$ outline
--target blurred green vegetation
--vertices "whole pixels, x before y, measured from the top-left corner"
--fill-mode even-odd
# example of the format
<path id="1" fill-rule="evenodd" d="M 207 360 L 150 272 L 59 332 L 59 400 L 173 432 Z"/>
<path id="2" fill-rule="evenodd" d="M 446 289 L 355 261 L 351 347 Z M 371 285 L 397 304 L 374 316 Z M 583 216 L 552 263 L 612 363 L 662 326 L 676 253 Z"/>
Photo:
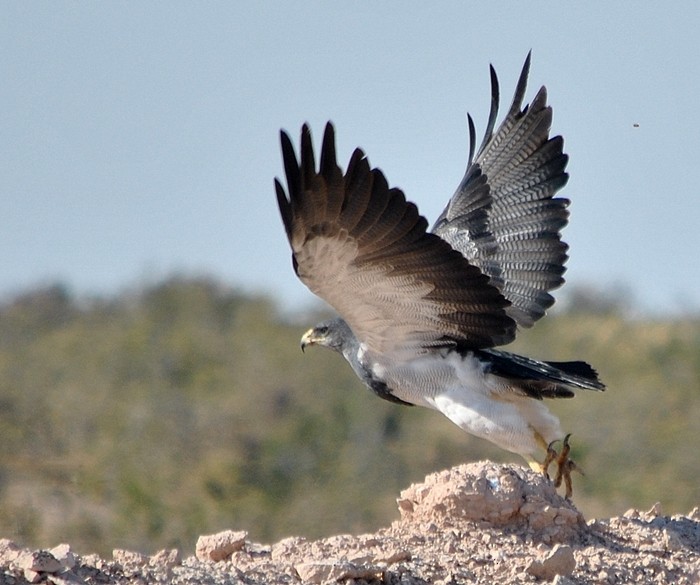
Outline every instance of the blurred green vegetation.
<path id="1" fill-rule="evenodd" d="M 400 490 L 431 472 L 472 460 L 520 461 L 517 457 L 468 435 L 434 411 L 398 406 L 375 398 L 359 382 L 341 357 L 325 350 L 299 352 L 299 337 L 322 313 L 282 317 L 271 299 L 244 294 L 208 278 L 175 278 L 107 299 L 76 298 L 60 285 L 37 289 L 5 301 L 0 307 L 0 534 L 29 546 L 50 546 L 69 541 L 78 552 L 107 552 L 116 546 L 150 552 L 166 547 L 193 548 L 197 535 L 227 528 L 248 530 L 252 539 L 270 542 L 291 534 L 318 537 L 336 533 L 372 530 L 397 518 L 395 500 Z M 520 337 L 509 349 L 547 360 L 585 359 L 595 366 L 608 386 L 606 393 L 580 392 L 575 399 L 548 402 L 573 436 L 574 456 L 588 475 L 575 478 L 575 501 L 587 516 L 617 516 L 632 506 L 647 508 L 659 500 L 667 513 L 686 512 L 700 503 L 700 458 L 695 450 L 700 432 L 700 320 L 695 316 L 666 321 L 627 317 L 623 298 L 578 290 L 569 295 L 566 305 Z"/>

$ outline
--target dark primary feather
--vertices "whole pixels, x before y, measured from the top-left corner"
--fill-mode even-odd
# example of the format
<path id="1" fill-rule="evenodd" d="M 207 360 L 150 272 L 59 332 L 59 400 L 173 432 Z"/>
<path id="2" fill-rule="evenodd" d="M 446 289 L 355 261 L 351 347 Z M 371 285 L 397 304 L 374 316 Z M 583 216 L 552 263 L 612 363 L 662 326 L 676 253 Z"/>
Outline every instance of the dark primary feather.
<path id="1" fill-rule="evenodd" d="M 289 136 L 282 131 L 281 138 L 288 192 L 275 180 L 278 203 L 292 251 L 297 275 L 311 290 L 334 307 L 347 322 L 358 339 L 378 354 L 394 350 L 418 351 L 430 347 L 461 344 L 470 347 L 487 347 L 512 341 L 516 324 L 505 312 L 508 302 L 483 273 L 441 238 L 427 231 L 427 222 L 399 189 L 390 188 L 381 171 L 372 168 L 361 150 L 355 150 L 344 175 L 336 163 L 333 125 L 326 125 L 321 151 L 320 168 L 317 172 L 309 128 L 304 124 L 301 135 L 301 161 L 297 160 Z"/>
<path id="2" fill-rule="evenodd" d="M 562 284 L 567 246 L 561 240 L 560 231 L 568 221 L 568 199 L 552 197 L 569 179 L 565 171 L 568 158 L 562 151 L 564 142 L 560 136 L 549 138 L 552 114 L 546 103 L 546 89 L 542 87 L 530 105 L 522 107 L 530 62 L 528 55 L 516 87 L 512 104 L 504 120 L 494 134 L 499 102 L 499 87 L 495 71 L 491 67 L 492 103 L 484 138 L 473 160 L 475 126 L 469 117 L 470 141 L 470 154 L 468 166 L 463 180 L 432 230 L 484 272 L 511 303 L 506 312 L 522 326 L 530 327 L 555 301 L 548 292 Z"/>

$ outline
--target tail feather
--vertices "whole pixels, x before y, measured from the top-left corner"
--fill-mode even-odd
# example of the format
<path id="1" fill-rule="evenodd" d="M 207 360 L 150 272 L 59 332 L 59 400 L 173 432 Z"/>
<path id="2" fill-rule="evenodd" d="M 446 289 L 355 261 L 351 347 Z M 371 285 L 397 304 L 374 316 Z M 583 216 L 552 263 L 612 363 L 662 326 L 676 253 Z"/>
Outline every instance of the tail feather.
<path id="1" fill-rule="evenodd" d="M 597 371 L 587 363 L 582 361 L 552 362 L 539 361 L 512 353 L 491 349 L 476 351 L 476 356 L 488 363 L 488 371 L 493 374 L 521 381 L 518 385 L 526 394 L 536 398 L 573 397 L 572 388 L 577 388 L 602 391 L 606 388 L 600 380 Z"/>
<path id="2" fill-rule="evenodd" d="M 585 361 L 569 361 L 563 362 L 547 361 L 546 364 L 563 372 L 568 375 L 599 382 L 597 371 Z"/>

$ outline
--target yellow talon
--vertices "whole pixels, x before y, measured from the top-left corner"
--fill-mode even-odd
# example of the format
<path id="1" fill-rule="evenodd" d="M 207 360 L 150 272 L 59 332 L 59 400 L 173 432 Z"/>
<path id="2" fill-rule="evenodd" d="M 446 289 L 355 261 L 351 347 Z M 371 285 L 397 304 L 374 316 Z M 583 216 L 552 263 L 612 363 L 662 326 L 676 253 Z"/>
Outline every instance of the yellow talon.
<path id="1" fill-rule="evenodd" d="M 547 452 L 544 461 L 541 466 L 543 474 L 548 477 L 548 469 L 552 462 L 556 461 L 557 467 L 557 472 L 553 482 L 555 487 L 559 487 L 564 481 L 566 499 L 570 499 L 573 493 L 573 489 L 571 475 L 571 471 L 576 471 L 584 475 L 583 471 L 578 467 L 574 461 L 569 458 L 569 454 L 571 449 L 569 442 L 571 434 L 567 434 L 563 440 L 561 450 L 557 453 L 553 446 L 558 441 L 554 441 L 547 446 Z"/>

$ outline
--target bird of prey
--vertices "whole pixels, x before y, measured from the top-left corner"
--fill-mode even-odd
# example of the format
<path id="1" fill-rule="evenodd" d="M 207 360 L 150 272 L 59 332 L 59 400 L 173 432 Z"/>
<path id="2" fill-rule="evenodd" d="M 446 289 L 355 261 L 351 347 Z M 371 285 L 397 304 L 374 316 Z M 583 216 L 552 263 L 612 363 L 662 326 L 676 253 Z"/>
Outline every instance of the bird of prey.
<path id="1" fill-rule="evenodd" d="M 398 188 L 390 188 L 381 170 L 371 167 L 363 151 L 355 149 L 345 172 L 337 165 L 333 124 L 326 124 L 317 169 L 309 126 L 302 126 L 299 161 L 289 136 L 281 130 L 281 143 L 287 190 L 275 179 L 278 204 L 292 252 L 294 271 L 305 285 L 341 315 L 316 325 L 302 336 L 301 346 L 320 345 L 341 353 L 357 375 L 377 396 L 399 404 L 418 405 L 438 410 L 464 430 L 524 457 L 531 467 L 547 475 L 550 464 L 557 463 L 556 486 L 564 480 L 568 497 L 572 494 L 570 472 L 577 467 L 569 458 L 569 442 L 542 399 L 572 397 L 575 389 L 604 390 L 604 386 L 593 367 L 582 361 L 556 362 L 539 361 L 494 348 L 513 341 L 517 327 L 531 327 L 555 301 L 549 291 L 562 285 L 568 246 L 561 240 L 560 231 L 568 222 L 567 199 L 553 197 L 568 181 L 562 136 L 549 137 L 552 115 L 544 86 L 529 105 L 522 107 L 530 64 L 529 54 L 519 77 L 511 107 L 495 133 L 500 91 L 495 70 L 491 67 L 491 108 L 483 141 L 475 153 L 475 126 L 469 115 L 470 152 L 465 176 L 430 231 L 426 220 Z"/>

